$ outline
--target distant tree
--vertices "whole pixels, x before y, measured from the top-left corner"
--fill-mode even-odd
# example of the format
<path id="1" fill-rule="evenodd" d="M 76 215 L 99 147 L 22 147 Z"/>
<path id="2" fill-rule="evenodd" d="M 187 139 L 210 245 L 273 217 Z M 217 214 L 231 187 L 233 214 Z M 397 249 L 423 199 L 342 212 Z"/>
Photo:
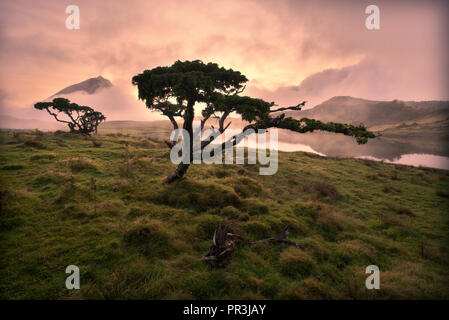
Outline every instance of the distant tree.
<path id="1" fill-rule="evenodd" d="M 186 172 L 193 158 L 193 123 L 195 115 L 194 107 L 196 103 L 204 103 L 206 107 L 202 112 L 202 117 L 200 129 L 203 130 L 206 122 L 212 117 L 218 119 L 218 134 L 223 134 L 230 124 L 225 124 L 227 117 L 233 112 L 239 114 L 241 118 L 249 123 L 240 133 L 232 136 L 229 141 L 233 147 L 251 132 L 246 129 L 258 130 L 274 127 L 302 133 L 311 132 L 318 130 L 333 132 L 355 137 L 358 144 L 365 144 L 369 138 L 375 138 L 374 134 L 366 129 L 363 125 L 355 126 L 347 124 L 333 123 L 324 123 L 318 120 L 303 118 L 298 120 L 285 116 L 284 110 L 299 110 L 305 105 L 305 101 L 294 106 L 272 109 L 276 103 L 240 95 L 245 88 L 245 83 L 249 80 L 238 71 L 221 67 L 214 63 L 204 64 L 201 60 L 176 62 L 171 66 L 157 67 L 132 77 L 132 84 L 137 86 L 139 99 L 145 102 L 149 109 L 158 110 L 170 120 L 175 130 L 179 128 L 176 119 L 178 117 L 183 119 L 183 128 L 190 134 L 190 161 L 181 162 L 173 174 L 166 179 L 169 183 L 181 178 Z M 207 138 L 201 142 L 201 150 L 211 143 L 212 139 Z M 224 148 L 229 145 L 225 143 L 220 147 Z M 169 147 L 173 146 L 174 142 L 169 142 Z"/>
<path id="2" fill-rule="evenodd" d="M 71 132 L 76 132 L 89 135 L 93 132 L 97 133 L 97 128 L 100 123 L 106 120 L 106 117 L 100 112 L 94 110 L 90 107 L 86 106 L 81 106 L 75 103 L 71 103 L 68 99 L 62 98 L 56 98 L 51 102 L 39 102 L 34 105 L 35 108 L 39 110 L 45 110 L 59 122 L 66 123 L 70 129 Z"/>

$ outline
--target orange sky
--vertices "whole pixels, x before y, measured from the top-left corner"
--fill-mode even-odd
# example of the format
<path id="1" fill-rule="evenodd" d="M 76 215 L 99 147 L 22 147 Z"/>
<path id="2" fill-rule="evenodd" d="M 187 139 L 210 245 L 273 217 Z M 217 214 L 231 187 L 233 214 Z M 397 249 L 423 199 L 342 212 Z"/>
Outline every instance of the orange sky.
<path id="1" fill-rule="evenodd" d="M 311 106 L 335 95 L 349 95 L 371 99 L 389 99 L 415 100 L 448 99 L 448 6 L 442 1 L 230 1 L 122 1 L 63 1 L 59 0 L 39 1 L 10 0 L 0 2 L 0 64 L 1 68 L 0 89 L 0 114 L 20 109 L 28 110 L 33 103 L 46 98 L 68 85 L 101 75 L 111 80 L 117 88 L 113 98 L 98 103 L 115 105 L 115 117 L 140 118 L 147 112 L 142 102 L 136 101 L 130 77 L 146 69 L 171 64 L 177 59 L 184 60 L 200 59 L 206 62 L 212 61 L 240 71 L 250 79 L 246 94 L 288 105 L 309 99 Z M 365 6 L 376 3 L 380 7 L 381 29 L 376 32 L 365 29 Z M 79 30 L 65 29 L 65 7 L 75 3 L 80 9 L 81 26 Z"/>

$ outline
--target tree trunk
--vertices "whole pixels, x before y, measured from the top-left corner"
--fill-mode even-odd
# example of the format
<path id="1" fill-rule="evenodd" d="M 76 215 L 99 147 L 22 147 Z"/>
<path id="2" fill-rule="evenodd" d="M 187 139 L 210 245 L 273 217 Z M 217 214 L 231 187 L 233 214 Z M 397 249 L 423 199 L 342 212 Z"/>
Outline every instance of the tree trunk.
<path id="1" fill-rule="evenodd" d="M 190 165 L 191 164 L 188 164 L 180 163 L 174 172 L 171 176 L 167 177 L 166 181 L 167 183 L 171 183 L 182 178 L 187 171 L 187 170 Z"/>
<path id="2" fill-rule="evenodd" d="M 178 166 L 174 173 L 166 179 L 166 183 L 171 183 L 182 178 L 187 171 L 190 165 L 191 161 L 193 161 L 193 131 L 194 109 L 194 101 L 188 101 L 186 109 L 184 115 L 184 120 L 183 129 L 187 131 L 189 135 L 189 141 L 190 149 L 188 161 L 189 162 L 185 163 L 181 162 Z"/>
<path id="3" fill-rule="evenodd" d="M 194 110 L 194 101 L 188 101 L 187 106 L 184 114 L 184 118 L 183 129 L 187 131 L 189 135 L 190 153 L 189 160 L 189 164 L 193 159 L 193 130 Z"/>

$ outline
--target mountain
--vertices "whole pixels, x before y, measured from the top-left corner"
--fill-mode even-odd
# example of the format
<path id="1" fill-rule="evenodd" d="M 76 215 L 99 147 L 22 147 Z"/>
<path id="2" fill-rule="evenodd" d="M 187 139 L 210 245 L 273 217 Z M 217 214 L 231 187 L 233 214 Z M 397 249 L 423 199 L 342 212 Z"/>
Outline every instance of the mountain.
<path id="1" fill-rule="evenodd" d="M 362 123 L 368 127 L 383 126 L 392 126 L 413 121 L 419 122 L 432 118 L 440 120 L 445 119 L 449 116 L 449 101 L 419 101 L 421 102 L 396 100 L 390 101 L 380 101 L 368 100 L 346 96 L 336 96 L 310 109 L 299 111 L 289 112 L 289 116 L 297 118 L 305 117 L 318 119 L 324 121 L 328 121 L 358 124 Z"/>
<path id="2" fill-rule="evenodd" d="M 137 97 L 130 81 L 117 79 L 113 83 L 101 76 L 88 79 L 79 83 L 74 84 L 63 89 L 45 100 L 50 101 L 57 97 L 62 97 L 78 104 L 91 107 L 95 110 L 101 112 L 106 116 L 108 121 L 115 120 L 152 120 L 157 117 L 154 112 L 150 112 Z M 31 116 L 27 118 L 35 118 Z"/>
<path id="3" fill-rule="evenodd" d="M 346 96 L 336 96 L 310 109 L 299 111 L 289 112 L 288 115 L 298 119 L 304 117 L 318 119 L 322 121 L 356 124 L 362 123 L 374 132 L 380 132 L 382 136 L 364 145 L 355 145 L 353 141 L 345 137 L 323 132 L 317 132 L 300 136 L 290 133 L 280 132 L 279 140 L 291 143 L 302 143 L 310 146 L 315 150 L 330 156 L 344 157 L 351 156 L 355 157 L 366 156 L 389 159 L 391 160 L 404 154 L 423 153 L 444 156 L 449 156 L 449 148 L 447 144 L 449 137 L 449 101 L 380 101 L 368 100 Z"/>
<path id="4" fill-rule="evenodd" d="M 84 92 L 88 94 L 92 94 L 97 92 L 102 89 L 112 87 L 112 83 L 107 79 L 103 78 L 101 75 L 95 78 L 91 78 L 76 84 L 67 87 L 59 91 L 50 97 L 54 97 L 60 95 L 65 95 L 77 92 Z"/>
<path id="5" fill-rule="evenodd" d="M 33 129 L 37 128 L 41 130 L 58 130 L 67 128 L 67 126 L 59 122 L 54 121 L 53 117 L 44 112 L 34 109 L 32 105 L 31 105 L 23 109 L 13 109 L 3 108 L 2 113 L 0 116 L 0 128 L 13 129 Z M 90 105 L 90 102 L 94 101 L 95 107 L 99 101 L 108 106 L 112 104 L 106 102 L 102 94 L 104 88 L 111 88 L 110 90 L 115 88 L 110 81 L 100 76 L 97 77 L 88 79 L 79 83 L 74 84 L 63 89 L 43 101 L 50 101 L 56 97 L 64 97 L 69 99 L 82 105 Z M 118 99 L 116 95 L 112 99 L 117 101 Z"/>

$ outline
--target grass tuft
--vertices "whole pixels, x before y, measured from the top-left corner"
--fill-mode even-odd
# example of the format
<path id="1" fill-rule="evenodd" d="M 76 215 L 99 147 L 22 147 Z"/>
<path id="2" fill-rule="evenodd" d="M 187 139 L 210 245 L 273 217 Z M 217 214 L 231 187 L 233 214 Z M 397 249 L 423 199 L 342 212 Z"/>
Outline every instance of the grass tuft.
<path id="1" fill-rule="evenodd" d="M 310 182 L 304 186 L 304 190 L 308 192 L 313 192 L 318 198 L 323 199 L 332 200 L 330 201 L 335 201 L 341 198 L 341 194 L 340 194 L 335 186 L 328 182 L 322 181 L 312 181 Z"/>
<path id="2" fill-rule="evenodd" d="M 293 247 L 289 247 L 282 252 L 279 259 L 280 268 L 282 273 L 290 277 L 297 279 L 305 278 L 311 274 L 315 268 L 315 262 L 313 258 L 308 254 L 302 250 L 298 248 Z"/>

